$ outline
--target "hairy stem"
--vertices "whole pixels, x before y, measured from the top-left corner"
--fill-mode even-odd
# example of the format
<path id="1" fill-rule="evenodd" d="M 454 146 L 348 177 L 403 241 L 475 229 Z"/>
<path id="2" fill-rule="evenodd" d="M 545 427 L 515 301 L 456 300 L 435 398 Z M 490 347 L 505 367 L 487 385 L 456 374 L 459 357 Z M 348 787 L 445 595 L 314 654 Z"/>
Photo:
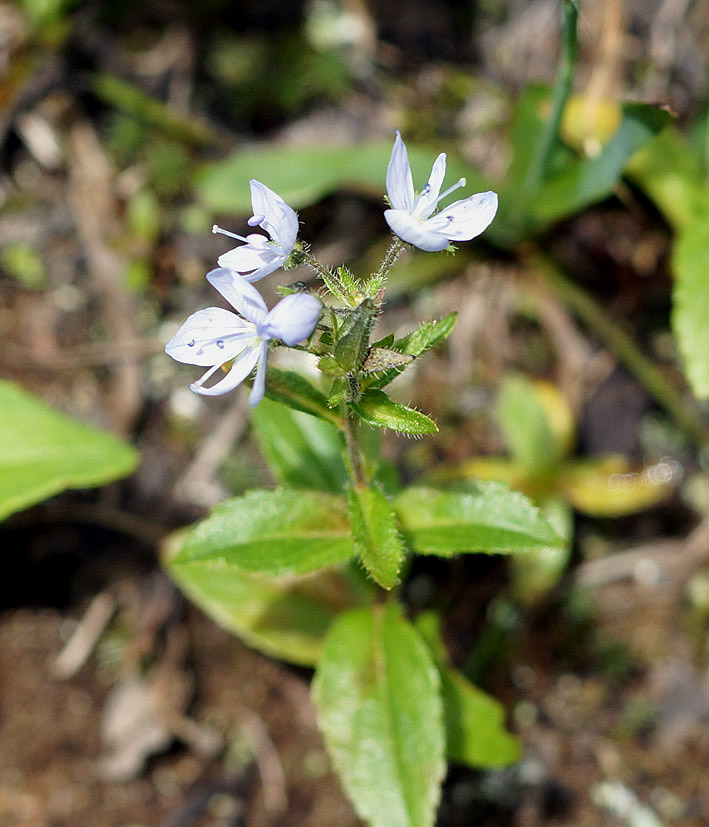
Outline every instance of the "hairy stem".
<path id="1" fill-rule="evenodd" d="M 344 420 L 344 432 L 352 479 L 356 485 L 363 486 L 367 484 L 363 458 L 359 442 L 358 428 L 360 419 L 352 408 L 351 403 L 359 393 L 359 386 L 355 376 L 350 374 L 346 402 L 347 410 Z"/>
<path id="2" fill-rule="evenodd" d="M 395 236 L 382 261 L 378 270 L 373 276 L 374 279 L 382 279 L 386 278 L 404 249 L 405 243 Z"/>
<path id="3" fill-rule="evenodd" d="M 362 486 L 367 484 L 364 468 L 364 464 L 359 444 L 359 440 L 357 432 L 359 421 L 359 417 L 350 411 L 344 420 L 344 430 L 347 450 L 354 484 Z"/>
<path id="4" fill-rule="evenodd" d="M 303 251 L 303 259 L 320 277 L 326 286 L 335 297 L 347 305 L 351 305 L 351 300 L 347 290 L 337 275 L 324 265 L 314 256 L 308 251 Z"/>

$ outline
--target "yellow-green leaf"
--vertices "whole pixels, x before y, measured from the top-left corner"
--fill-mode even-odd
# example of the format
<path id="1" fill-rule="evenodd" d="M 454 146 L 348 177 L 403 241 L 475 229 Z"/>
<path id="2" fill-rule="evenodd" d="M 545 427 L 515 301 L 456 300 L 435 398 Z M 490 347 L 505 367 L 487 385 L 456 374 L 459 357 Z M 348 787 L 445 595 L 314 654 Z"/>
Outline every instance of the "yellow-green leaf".
<path id="1" fill-rule="evenodd" d="M 196 561 L 186 565 L 175 564 L 175 556 L 183 539 L 176 534 L 165 543 L 163 558 L 168 572 L 190 599 L 218 624 L 234 633 L 248 644 L 271 656 L 304 666 L 315 666 L 328 629 L 341 612 L 369 601 L 369 594 L 347 569 L 333 568 L 304 575 L 273 578 L 241 570 L 214 560 Z"/>
<path id="2" fill-rule="evenodd" d="M 632 514 L 662 502 L 675 488 L 681 476 L 680 467 L 675 463 L 666 459 L 638 470 L 624 457 L 618 454 L 569 462 L 561 467 L 558 482 L 559 492 L 579 511 L 597 517 L 614 517 Z"/>

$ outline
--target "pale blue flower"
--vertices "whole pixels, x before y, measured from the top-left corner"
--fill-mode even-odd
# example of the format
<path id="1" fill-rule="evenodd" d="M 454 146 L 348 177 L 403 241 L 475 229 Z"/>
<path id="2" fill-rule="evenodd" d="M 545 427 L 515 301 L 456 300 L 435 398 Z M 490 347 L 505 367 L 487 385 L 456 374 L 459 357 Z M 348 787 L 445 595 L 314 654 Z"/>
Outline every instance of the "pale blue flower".
<path id="1" fill-rule="evenodd" d="M 432 216 L 439 202 L 457 188 L 464 186 L 466 181 L 462 178 L 444 192 L 440 193 L 446 169 L 446 154 L 441 152 L 434 162 L 429 180 L 417 196 L 414 190 L 411 169 L 405 144 L 397 130 L 386 178 L 387 194 L 391 208 L 384 211 L 385 219 L 394 233 L 404 241 L 426 251 L 438 251 L 446 249 L 452 241 L 467 241 L 479 235 L 489 226 L 495 215 L 498 204 L 497 193 L 490 191 L 476 194 L 455 202 Z"/>
<path id="2" fill-rule="evenodd" d="M 221 255 L 218 259 L 218 265 L 238 273 L 250 282 L 258 280 L 271 273 L 286 263 L 295 245 L 298 232 L 298 221 L 296 212 L 278 195 L 263 184 L 252 179 L 250 183 L 253 216 L 246 222 L 252 227 L 259 226 L 268 233 L 269 238 L 259 233 L 253 233 L 244 237 L 222 229 L 215 225 L 211 231 L 240 240 L 243 244 Z"/>
<path id="3" fill-rule="evenodd" d="M 253 286 L 227 268 L 219 268 L 207 273 L 207 279 L 237 311 L 239 315 L 223 308 L 211 307 L 192 314 L 165 347 L 166 353 L 179 362 L 209 367 L 202 377 L 190 386 L 194 392 L 209 396 L 220 395 L 232 390 L 245 380 L 256 366 L 257 370 L 249 400 L 252 406 L 257 405 L 264 396 L 268 341 L 278 339 L 291 346 L 310 336 L 314 329 L 321 311 L 321 302 L 312 295 L 301 293 L 289 295 L 279 301 L 270 312 L 261 296 Z M 226 375 L 214 385 L 205 388 L 205 383 L 224 365 L 231 362 Z"/>

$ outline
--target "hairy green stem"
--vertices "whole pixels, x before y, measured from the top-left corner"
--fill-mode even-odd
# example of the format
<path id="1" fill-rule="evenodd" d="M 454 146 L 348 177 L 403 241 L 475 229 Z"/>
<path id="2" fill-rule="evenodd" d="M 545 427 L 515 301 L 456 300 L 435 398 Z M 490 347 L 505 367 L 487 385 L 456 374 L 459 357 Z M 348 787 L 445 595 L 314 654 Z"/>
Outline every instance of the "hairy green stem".
<path id="1" fill-rule="evenodd" d="M 366 475 L 364 469 L 364 464 L 359 442 L 358 432 L 359 417 L 349 409 L 344 419 L 344 428 L 345 440 L 353 482 L 357 485 L 363 486 L 367 484 Z"/>
<path id="2" fill-rule="evenodd" d="M 398 237 L 394 237 L 383 259 L 377 272 L 371 278 L 378 279 L 385 279 L 395 264 L 404 249 L 405 245 Z"/>
<path id="3" fill-rule="evenodd" d="M 586 326 L 595 332 L 657 402 L 670 416 L 678 427 L 701 449 L 709 444 L 709 434 L 694 406 L 688 404 L 657 366 L 641 352 L 635 343 L 593 298 L 571 281 L 551 259 L 539 253 L 533 256 L 531 262 L 533 270 L 556 295 L 579 316 Z"/>
<path id="4" fill-rule="evenodd" d="M 365 486 L 367 482 L 364 462 L 359 441 L 358 429 L 360 418 L 352 408 L 352 402 L 358 397 L 360 392 L 359 383 L 355 375 L 351 374 L 348 377 L 348 384 L 345 401 L 346 409 L 343 425 L 346 445 L 352 479 L 356 485 Z"/>
<path id="5" fill-rule="evenodd" d="M 573 76 L 578 54 L 577 23 L 578 12 L 574 0 L 563 0 L 563 10 L 560 60 L 552 92 L 552 110 L 539 135 L 524 182 L 524 190 L 535 193 L 544 177 L 554 145 L 558 137 L 561 120 L 566 103 L 571 92 Z"/>
<path id="6" fill-rule="evenodd" d="M 304 250 L 302 254 L 304 260 L 320 277 L 326 286 L 334 296 L 348 306 L 351 302 L 348 292 L 337 275 L 324 265 L 314 256 L 309 251 Z"/>

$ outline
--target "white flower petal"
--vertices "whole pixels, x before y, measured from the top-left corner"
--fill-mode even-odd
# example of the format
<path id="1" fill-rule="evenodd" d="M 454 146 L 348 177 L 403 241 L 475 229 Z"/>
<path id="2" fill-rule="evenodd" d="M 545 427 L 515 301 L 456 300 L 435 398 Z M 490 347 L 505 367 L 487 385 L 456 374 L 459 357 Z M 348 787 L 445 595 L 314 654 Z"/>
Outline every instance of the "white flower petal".
<path id="1" fill-rule="evenodd" d="M 285 263 L 285 258 L 279 255 L 267 262 L 261 267 L 249 273 L 245 273 L 241 274 L 242 278 L 248 282 L 255 282 L 274 272 Z"/>
<path id="2" fill-rule="evenodd" d="M 467 241 L 481 234 L 490 224 L 495 216 L 498 206 L 498 198 L 495 192 L 490 191 L 482 193 L 478 193 L 467 198 L 456 202 L 443 210 L 429 221 L 436 222 L 440 219 L 446 222 L 446 228 L 441 227 L 440 231 L 453 241 Z"/>
<path id="3" fill-rule="evenodd" d="M 206 278 L 237 311 L 247 320 L 257 325 L 262 324 L 266 318 L 268 313 L 267 307 L 259 292 L 241 276 L 227 268 L 218 268 L 207 273 Z"/>
<path id="4" fill-rule="evenodd" d="M 400 239 L 423 250 L 432 252 L 446 249 L 451 241 L 467 241 L 482 233 L 490 224 L 497 212 L 497 194 L 491 191 L 477 194 L 458 201 L 434 214 L 439 201 L 466 182 L 461 179 L 441 195 L 441 190 L 446 170 L 446 154 L 441 152 L 435 160 L 427 183 L 417 197 L 413 198 L 414 193 L 408 156 L 404 143 L 398 131 L 387 171 L 387 191 L 393 208 L 385 211 L 385 218 L 391 229 Z"/>
<path id="5" fill-rule="evenodd" d="M 203 383 L 209 379 L 219 366 L 215 366 L 204 374 L 198 381 L 189 386 L 193 391 L 204 396 L 215 396 L 224 394 L 234 389 L 251 373 L 259 358 L 262 349 L 260 343 L 247 348 L 236 358 L 232 366 L 224 378 L 216 384 L 210 387 L 203 387 Z"/>
<path id="6" fill-rule="evenodd" d="M 414 189 L 411 170 L 406 147 L 398 130 L 396 130 L 396 136 L 386 174 L 386 186 L 388 198 L 393 209 L 400 210 L 409 210 L 414 204 Z"/>
<path id="7" fill-rule="evenodd" d="M 285 262 L 285 257 L 279 253 L 274 246 L 262 251 L 243 245 L 219 256 L 217 262 L 219 266 L 234 271 L 250 282 L 256 281 L 273 272 Z"/>
<path id="8" fill-rule="evenodd" d="M 250 281 L 255 281 L 275 271 L 284 264 L 295 246 L 299 229 L 297 215 L 280 196 L 258 181 L 251 179 L 250 184 L 254 218 L 249 222 L 251 226 L 257 224 L 268 233 L 269 237 L 256 233 L 249 234 L 244 238 L 245 243 L 219 256 L 218 261 L 219 266 L 235 271 Z M 220 231 L 227 235 L 233 234 Z"/>
<path id="9" fill-rule="evenodd" d="M 249 273 L 261 267 L 264 263 L 264 253 L 247 245 L 243 245 L 220 255 L 217 260 L 219 267 L 226 268 L 240 274 Z"/>
<path id="10" fill-rule="evenodd" d="M 427 184 L 416 199 L 413 210 L 411 211 L 413 215 L 420 219 L 425 219 L 429 217 L 436 207 L 446 171 L 446 154 L 441 152 L 434 162 L 430 176 Z"/>
<path id="11" fill-rule="evenodd" d="M 448 237 L 440 232 L 429 228 L 429 222 L 422 222 L 413 217 L 410 213 L 404 210 L 386 210 L 384 214 L 385 219 L 394 233 L 402 240 L 427 252 L 441 251 L 449 245 Z"/>
<path id="12" fill-rule="evenodd" d="M 284 202 L 281 220 L 278 225 L 278 234 L 273 238 L 277 242 L 286 258 L 291 254 L 295 245 L 297 239 L 299 228 L 297 213 Z"/>
<path id="13" fill-rule="evenodd" d="M 257 180 L 252 179 L 250 183 L 252 206 L 255 216 L 265 216 L 260 225 L 267 231 L 286 259 L 292 251 L 296 241 L 299 227 L 296 213 L 279 195 Z"/>
<path id="14" fill-rule="evenodd" d="M 320 301 L 314 296 L 304 293 L 298 293 L 285 296 L 269 313 L 266 322 L 259 331 L 264 339 L 280 339 L 291 347 L 311 335 L 319 318 L 322 306 Z"/>
<path id="15" fill-rule="evenodd" d="M 255 327 L 227 309 L 211 307 L 198 311 L 190 316 L 166 345 L 165 350 L 168 355 L 179 362 L 201 366 L 210 366 L 230 360 L 243 349 L 244 342 L 255 335 Z"/>
<path id="16" fill-rule="evenodd" d="M 258 368 L 249 397 L 249 403 L 251 407 L 255 407 L 263 398 L 265 391 L 265 385 L 267 361 L 267 344 L 264 340 L 261 345 L 258 361 Z"/>
<path id="17" fill-rule="evenodd" d="M 270 216 L 276 214 L 277 203 L 282 200 L 280 196 L 262 183 L 255 179 L 251 179 L 249 182 L 253 212 L 254 215 Z"/>

